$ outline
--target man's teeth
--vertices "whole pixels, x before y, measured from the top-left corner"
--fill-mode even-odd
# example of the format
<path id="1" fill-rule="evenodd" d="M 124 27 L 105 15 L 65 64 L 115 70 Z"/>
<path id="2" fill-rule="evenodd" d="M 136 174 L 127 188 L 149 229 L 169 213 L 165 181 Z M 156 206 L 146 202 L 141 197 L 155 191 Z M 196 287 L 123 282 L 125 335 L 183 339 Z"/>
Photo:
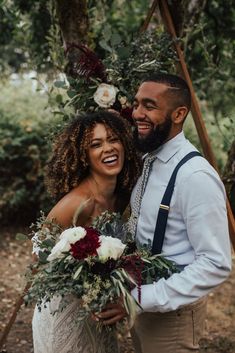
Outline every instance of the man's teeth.
<path id="1" fill-rule="evenodd" d="M 118 159 L 117 156 L 112 156 L 114 157 L 108 157 L 103 160 L 104 163 L 109 163 L 114 162 Z"/>
<path id="2" fill-rule="evenodd" d="M 147 124 L 138 124 L 138 128 L 141 129 L 149 129 L 151 126 Z"/>

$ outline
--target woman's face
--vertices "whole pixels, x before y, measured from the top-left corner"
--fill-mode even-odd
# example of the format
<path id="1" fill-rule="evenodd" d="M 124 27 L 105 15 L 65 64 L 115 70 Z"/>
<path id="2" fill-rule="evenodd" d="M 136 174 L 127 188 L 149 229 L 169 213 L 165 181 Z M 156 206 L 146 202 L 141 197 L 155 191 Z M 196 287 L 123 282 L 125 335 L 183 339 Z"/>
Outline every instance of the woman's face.
<path id="1" fill-rule="evenodd" d="M 87 153 L 90 170 L 96 173 L 105 175 L 110 176 L 114 176 L 118 175 L 121 171 L 123 167 L 125 155 L 123 146 L 121 142 L 117 136 L 108 128 L 104 124 L 97 123 L 91 133 L 91 138 L 89 142 L 88 149 Z"/>

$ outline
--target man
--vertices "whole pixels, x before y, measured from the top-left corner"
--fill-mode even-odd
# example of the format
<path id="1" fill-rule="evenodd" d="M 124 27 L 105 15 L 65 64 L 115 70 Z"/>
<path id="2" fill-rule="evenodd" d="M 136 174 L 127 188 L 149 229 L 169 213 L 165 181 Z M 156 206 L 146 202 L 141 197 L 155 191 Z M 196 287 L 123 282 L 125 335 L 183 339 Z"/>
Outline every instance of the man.
<path id="1" fill-rule="evenodd" d="M 178 76 L 166 74 L 156 74 L 145 80 L 140 86 L 134 100 L 133 118 L 138 129 L 137 144 L 139 150 L 146 153 L 145 160 L 151 155 L 150 167 L 145 169 L 132 193 L 131 204 L 132 211 L 131 226 L 137 241 L 142 244 L 152 242 L 154 246 L 168 258 L 176 263 L 180 271 L 167 279 L 162 278 L 152 284 L 141 286 L 141 304 L 142 310 L 137 317 L 132 333 L 135 350 L 139 353 L 176 353 L 199 352 L 198 342 L 202 334 L 206 305 L 206 295 L 214 288 L 226 279 L 231 269 L 231 254 L 226 211 L 226 198 L 223 185 L 217 173 L 203 157 L 195 153 L 196 149 L 185 137 L 182 130 L 185 119 L 190 109 L 190 91 L 185 81 Z M 188 159 L 179 167 L 172 191 L 172 197 L 169 205 L 162 204 L 162 199 L 172 174 L 178 164 L 186 155 Z M 109 313 L 101 313 L 101 318 L 113 323 L 123 315 L 121 309 L 111 307 Z M 161 219 L 156 228 L 157 219 L 161 214 L 163 209 L 169 214 L 162 234 L 162 245 L 160 237 L 162 224 Z M 131 294 L 138 300 L 137 288 Z"/>

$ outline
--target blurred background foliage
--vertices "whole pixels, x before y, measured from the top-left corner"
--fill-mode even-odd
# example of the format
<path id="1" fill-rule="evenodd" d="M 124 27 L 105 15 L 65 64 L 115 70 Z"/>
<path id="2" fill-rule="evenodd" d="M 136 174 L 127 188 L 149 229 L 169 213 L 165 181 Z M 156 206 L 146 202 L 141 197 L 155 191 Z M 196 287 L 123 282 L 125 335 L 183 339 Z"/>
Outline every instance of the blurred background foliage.
<path id="1" fill-rule="evenodd" d="M 16 75 L 15 78 L 0 84 L 1 95 L 0 96 L 0 192 L 1 196 L 0 201 L 0 219 L 2 225 L 18 223 L 25 224 L 32 221 L 38 214 L 38 209 L 48 209 L 50 206 L 50 201 L 47 196 L 43 182 L 43 168 L 48 155 L 49 146 L 48 141 L 50 123 L 52 116 L 49 110 L 45 108 L 47 101 L 47 96 L 38 94 L 35 88 L 35 82 L 28 77 L 20 78 Z"/>
<path id="2" fill-rule="evenodd" d="M 69 97 L 68 91 L 57 82 L 68 82 L 65 73 L 69 58 L 63 53 L 66 46 L 66 38 L 76 38 L 77 26 L 65 26 L 79 20 L 76 6 L 80 3 L 80 16 L 87 15 L 88 21 L 83 27 L 84 37 L 77 40 L 83 41 L 103 59 L 109 51 L 111 37 L 130 44 L 144 22 L 151 1 L 137 0 L 130 1 L 118 0 L 89 0 L 85 1 L 71 0 L 0 0 L 0 72 L 1 76 L 0 83 L 1 92 L 0 99 L 0 220 L 1 224 L 24 223 L 29 224 L 38 215 L 40 208 L 47 212 L 53 202 L 46 193 L 43 181 L 43 172 L 50 148 L 50 140 L 54 132 L 58 131 L 71 116 L 75 109 L 67 102 L 74 97 Z M 191 76 L 200 104 L 214 152 L 233 205 L 234 202 L 235 164 L 234 160 L 235 152 L 234 96 L 235 92 L 235 15 L 234 0 L 168 0 L 182 45 Z M 201 149 L 192 119 L 190 116 L 186 125 L 186 136 Z M 164 31 L 158 13 L 155 13 L 149 26 L 152 31 Z M 84 14 L 81 9 L 84 5 Z M 136 49 L 138 56 L 138 45 Z"/>

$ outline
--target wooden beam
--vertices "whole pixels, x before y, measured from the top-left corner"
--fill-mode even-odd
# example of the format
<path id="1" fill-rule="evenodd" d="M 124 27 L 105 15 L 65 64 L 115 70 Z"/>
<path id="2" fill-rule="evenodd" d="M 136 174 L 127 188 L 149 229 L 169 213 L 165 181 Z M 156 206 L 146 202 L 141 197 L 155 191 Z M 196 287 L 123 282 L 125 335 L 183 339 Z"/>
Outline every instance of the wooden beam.
<path id="1" fill-rule="evenodd" d="M 175 48 L 179 59 L 179 63 L 182 74 L 188 85 L 190 89 L 192 100 L 192 114 L 194 121 L 198 134 L 203 151 L 204 155 L 213 167 L 218 171 L 217 163 L 211 147 L 210 142 L 204 122 L 202 116 L 196 96 L 189 73 L 187 67 L 184 57 L 183 52 L 179 44 L 174 25 L 166 0 L 158 0 L 162 19 L 167 30 L 172 37 L 174 41 Z M 230 238 L 235 251 L 235 220 L 231 208 L 229 201 L 227 199 L 227 207 L 229 226 Z"/>
<path id="2" fill-rule="evenodd" d="M 146 31 L 148 27 L 152 17 L 155 11 L 158 4 L 158 0 L 154 0 L 151 7 L 150 8 L 148 12 L 144 22 L 140 29 L 140 33 L 144 32 Z"/>
<path id="3" fill-rule="evenodd" d="M 3 346 L 12 327 L 15 321 L 17 314 L 21 307 L 24 301 L 24 297 L 27 293 L 29 288 L 30 288 L 30 284 L 28 283 L 27 283 L 23 291 L 19 297 L 15 304 L 15 307 L 11 316 L 7 324 L 4 329 L 4 330 L 0 339 L 0 350 L 2 350 Z"/>

